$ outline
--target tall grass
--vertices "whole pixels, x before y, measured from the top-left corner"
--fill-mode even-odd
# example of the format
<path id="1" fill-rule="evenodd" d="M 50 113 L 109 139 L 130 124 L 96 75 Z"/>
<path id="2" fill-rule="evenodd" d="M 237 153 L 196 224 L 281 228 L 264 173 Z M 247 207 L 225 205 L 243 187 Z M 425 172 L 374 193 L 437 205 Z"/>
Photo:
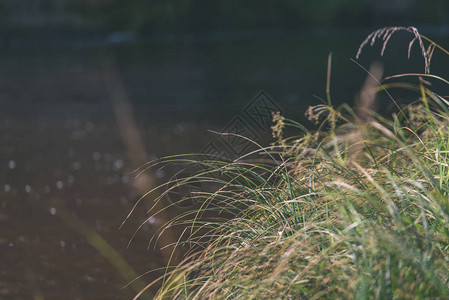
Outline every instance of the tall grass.
<path id="1" fill-rule="evenodd" d="M 407 83 L 408 88 L 417 91 L 418 101 L 398 109 L 391 117 L 385 117 L 365 109 L 362 118 L 346 104 L 335 109 L 330 102 L 312 107 L 308 111 L 309 118 L 319 123 L 319 129 L 313 132 L 294 122 L 276 114 L 273 132 L 279 142 L 232 161 L 225 161 L 207 156 L 195 159 L 185 156 L 166 159 L 188 161 L 201 167 L 198 172 L 190 177 L 167 183 L 168 189 L 198 181 L 209 187 L 190 195 L 199 203 L 198 208 L 166 225 L 189 222 L 187 241 L 176 245 L 195 248 L 178 267 L 167 270 L 157 298 L 196 299 L 421 299 L 449 299 L 449 113 L 447 101 L 427 88 L 422 77 L 416 77 L 418 84 Z M 396 28 L 379 31 L 368 38 L 371 42 L 380 37 L 387 41 L 396 30 L 409 30 L 419 42 L 426 64 L 426 74 L 429 70 L 431 54 L 424 45 L 424 41 L 431 43 L 430 52 L 436 44 L 420 35 L 414 28 Z M 370 87 L 386 94 L 396 77 Z M 297 136 L 283 137 L 286 127 L 295 127 L 299 132 Z"/>

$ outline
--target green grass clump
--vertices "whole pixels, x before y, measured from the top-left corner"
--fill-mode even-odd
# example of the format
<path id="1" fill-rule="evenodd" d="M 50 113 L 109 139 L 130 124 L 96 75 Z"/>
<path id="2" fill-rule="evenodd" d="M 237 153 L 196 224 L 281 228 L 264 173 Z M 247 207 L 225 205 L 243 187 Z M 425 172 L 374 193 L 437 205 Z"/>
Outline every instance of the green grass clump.
<path id="1" fill-rule="evenodd" d="M 207 156 L 192 162 L 202 167 L 195 175 L 166 184 L 174 186 L 201 182 L 209 187 L 190 195 L 200 202 L 197 210 L 190 212 L 193 220 L 188 222 L 190 235 L 187 242 L 178 244 L 196 249 L 178 266 L 167 271 L 157 298 L 162 299 L 412 299 L 449 299 L 449 120 L 448 101 L 427 89 L 422 80 L 415 86 L 407 85 L 418 91 L 419 101 L 404 107 L 388 118 L 371 112 L 362 119 L 347 105 L 334 109 L 329 103 L 310 108 L 308 112 L 310 118 L 321 122 L 319 129 L 313 132 L 276 114 L 273 131 L 279 141 L 275 144 L 233 161 L 224 161 Z M 293 126 L 302 132 L 297 137 L 283 138 L 284 128 Z M 168 224 L 185 223 L 188 213 Z M 378 91 L 385 91 L 386 85 L 379 85 Z M 190 158 L 178 156 L 177 161 Z"/>

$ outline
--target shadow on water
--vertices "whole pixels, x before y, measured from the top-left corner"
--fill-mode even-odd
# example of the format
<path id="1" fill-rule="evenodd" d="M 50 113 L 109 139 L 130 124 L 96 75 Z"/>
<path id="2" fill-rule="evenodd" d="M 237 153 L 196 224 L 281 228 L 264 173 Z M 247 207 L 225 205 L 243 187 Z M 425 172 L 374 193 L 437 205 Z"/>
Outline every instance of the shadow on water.
<path id="1" fill-rule="evenodd" d="M 302 120 L 304 111 L 317 101 L 313 95 L 324 97 L 328 52 L 333 51 L 332 92 L 334 101 L 351 103 L 365 76 L 364 71 L 350 61 L 367 32 L 335 32 L 309 32 L 287 35 L 220 37 L 205 40 L 189 39 L 174 39 L 118 45 L 99 45 L 74 49 L 65 45 L 5 48 L 0 56 L 0 192 L 0 248 L 3 259 L 0 274 L 0 299 L 124 299 L 133 297 L 135 292 L 121 273 L 95 246 L 89 228 L 107 244 L 136 274 L 141 274 L 164 266 L 168 254 L 158 250 L 160 245 L 170 244 L 177 237 L 165 235 L 160 244 L 148 246 L 150 238 L 166 217 L 148 218 L 145 205 L 138 205 L 136 211 L 120 231 L 120 225 L 146 188 L 164 181 L 174 175 L 162 170 L 155 171 L 144 184 L 137 188 L 131 171 L 146 161 L 167 155 L 200 151 L 213 137 L 207 129 L 221 130 L 260 90 L 265 90 L 290 117 Z M 403 72 L 422 72 L 418 54 L 408 63 L 404 44 L 399 48 L 405 51 L 386 51 L 385 75 Z M 362 57 L 361 63 L 368 66 L 373 57 L 378 57 L 378 48 Z M 140 278 L 147 283 L 161 274 L 160 270 Z M 126 125 L 127 104 L 131 107 L 134 120 Z M 128 242 L 141 222 L 145 223 L 127 248 Z"/>

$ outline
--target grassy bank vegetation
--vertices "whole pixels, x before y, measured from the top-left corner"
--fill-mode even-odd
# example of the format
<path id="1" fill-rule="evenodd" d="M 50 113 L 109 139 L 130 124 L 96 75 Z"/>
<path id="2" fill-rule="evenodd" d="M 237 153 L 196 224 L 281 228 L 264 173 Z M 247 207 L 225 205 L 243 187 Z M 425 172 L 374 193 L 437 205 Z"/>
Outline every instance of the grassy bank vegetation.
<path id="1" fill-rule="evenodd" d="M 406 77 L 387 78 L 378 83 L 374 69 L 371 81 L 362 90 L 357 107 L 353 109 L 346 105 L 336 108 L 331 105 L 330 96 L 324 103 L 308 109 L 308 117 L 319 124 L 318 130 L 312 131 L 279 115 L 274 115 L 273 133 L 278 141 L 270 147 L 259 146 L 259 150 L 230 162 L 206 156 L 194 160 L 189 156 L 167 158 L 166 162 L 186 160 L 201 167 L 195 175 L 166 184 L 172 187 L 200 182 L 213 187 L 191 194 L 200 204 L 198 209 L 172 221 L 168 226 L 185 222 L 186 217 L 191 216 L 185 235 L 189 235 L 188 241 L 179 245 L 195 249 L 177 268 L 169 269 L 161 280 L 163 285 L 158 294 L 158 298 L 220 299 L 447 299 L 449 295 L 449 102 L 430 90 L 426 80 L 445 80 L 428 74 L 433 50 L 437 46 L 412 28 L 395 28 L 377 31 L 361 47 L 380 39 L 386 42 L 396 30 L 406 30 L 412 32 L 415 45 L 421 48 L 427 71 L 404 83 L 398 82 Z M 389 89 L 398 85 L 416 93 L 416 101 L 407 105 L 397 105 L 396 111 L 387 117 L 370 110 L 376 91 L 390 96 Z M 284 132 L 289 126 L 299 131 L 297 136 L 284 137 Z"/>

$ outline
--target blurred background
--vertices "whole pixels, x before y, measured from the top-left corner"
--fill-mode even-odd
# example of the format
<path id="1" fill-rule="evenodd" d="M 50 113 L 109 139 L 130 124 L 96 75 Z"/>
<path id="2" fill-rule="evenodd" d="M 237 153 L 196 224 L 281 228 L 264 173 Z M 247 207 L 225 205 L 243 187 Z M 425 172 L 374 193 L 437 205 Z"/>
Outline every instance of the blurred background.
<path id="1" fill-rule="evenodd" d="M 361 42 L 371 31 L 387 25 L 414 26 L 444 46 L 448 43 L 449 2 L 445 0 L 329 0 L 313 1 L 291 0 L 280 1 L 142 0 L 0 0 L 0 261 L 0 299 L 131 299 L 142 286 L 161 276 L 170 256 L 170 248 L 158 249 L 177 240 L 178 232 L 165 232 L 157 242 L 149 240 L 160 226 L 186 209 L 179 206 L 153 218 L 145 212 L 151 200 L 137 205 L 135 212 L 119 231 L 120 225 L 144 192 L 174 176 L 170 169 L 155 169 L 136 179 L 132 171 L 148 161 L 172 154 L 199 152 L 217 137 L 207 129 L 223 131 L 262 90 L 289 117 L 306 123 L 304 111 L 325 97 L 326 73 L 329 52 L 333 53 L 331 90 L 333 103 L 352 103 L 367 73 L 352 61 Z M 424 63 L 417 48 L 413 49 L 411 60 L 406 59 L 410 35 L 397 33 L 381 59 L 379 45 L 364 51 L 359 63 L 367 69 L 372 62 L 381 60 L 385 66 L 385 75 L 407 72 L 423 72 Z M 443 76 L 447 75 L 447 58 L 436 52 L 431 72 Z M 255 128 L 251 130 L 263 144 L 269 142 L 269 132 Z M 143 295 L 149 298 L 158 289 L 156 285 Z M 126 284 L 140 274 L 146 274 L 131 285 Z M 243 118 L 243 122 L 251 127 L 251 122 Z M 141 228 L 131 241 L 134 233 L 142 223 Z"/>

